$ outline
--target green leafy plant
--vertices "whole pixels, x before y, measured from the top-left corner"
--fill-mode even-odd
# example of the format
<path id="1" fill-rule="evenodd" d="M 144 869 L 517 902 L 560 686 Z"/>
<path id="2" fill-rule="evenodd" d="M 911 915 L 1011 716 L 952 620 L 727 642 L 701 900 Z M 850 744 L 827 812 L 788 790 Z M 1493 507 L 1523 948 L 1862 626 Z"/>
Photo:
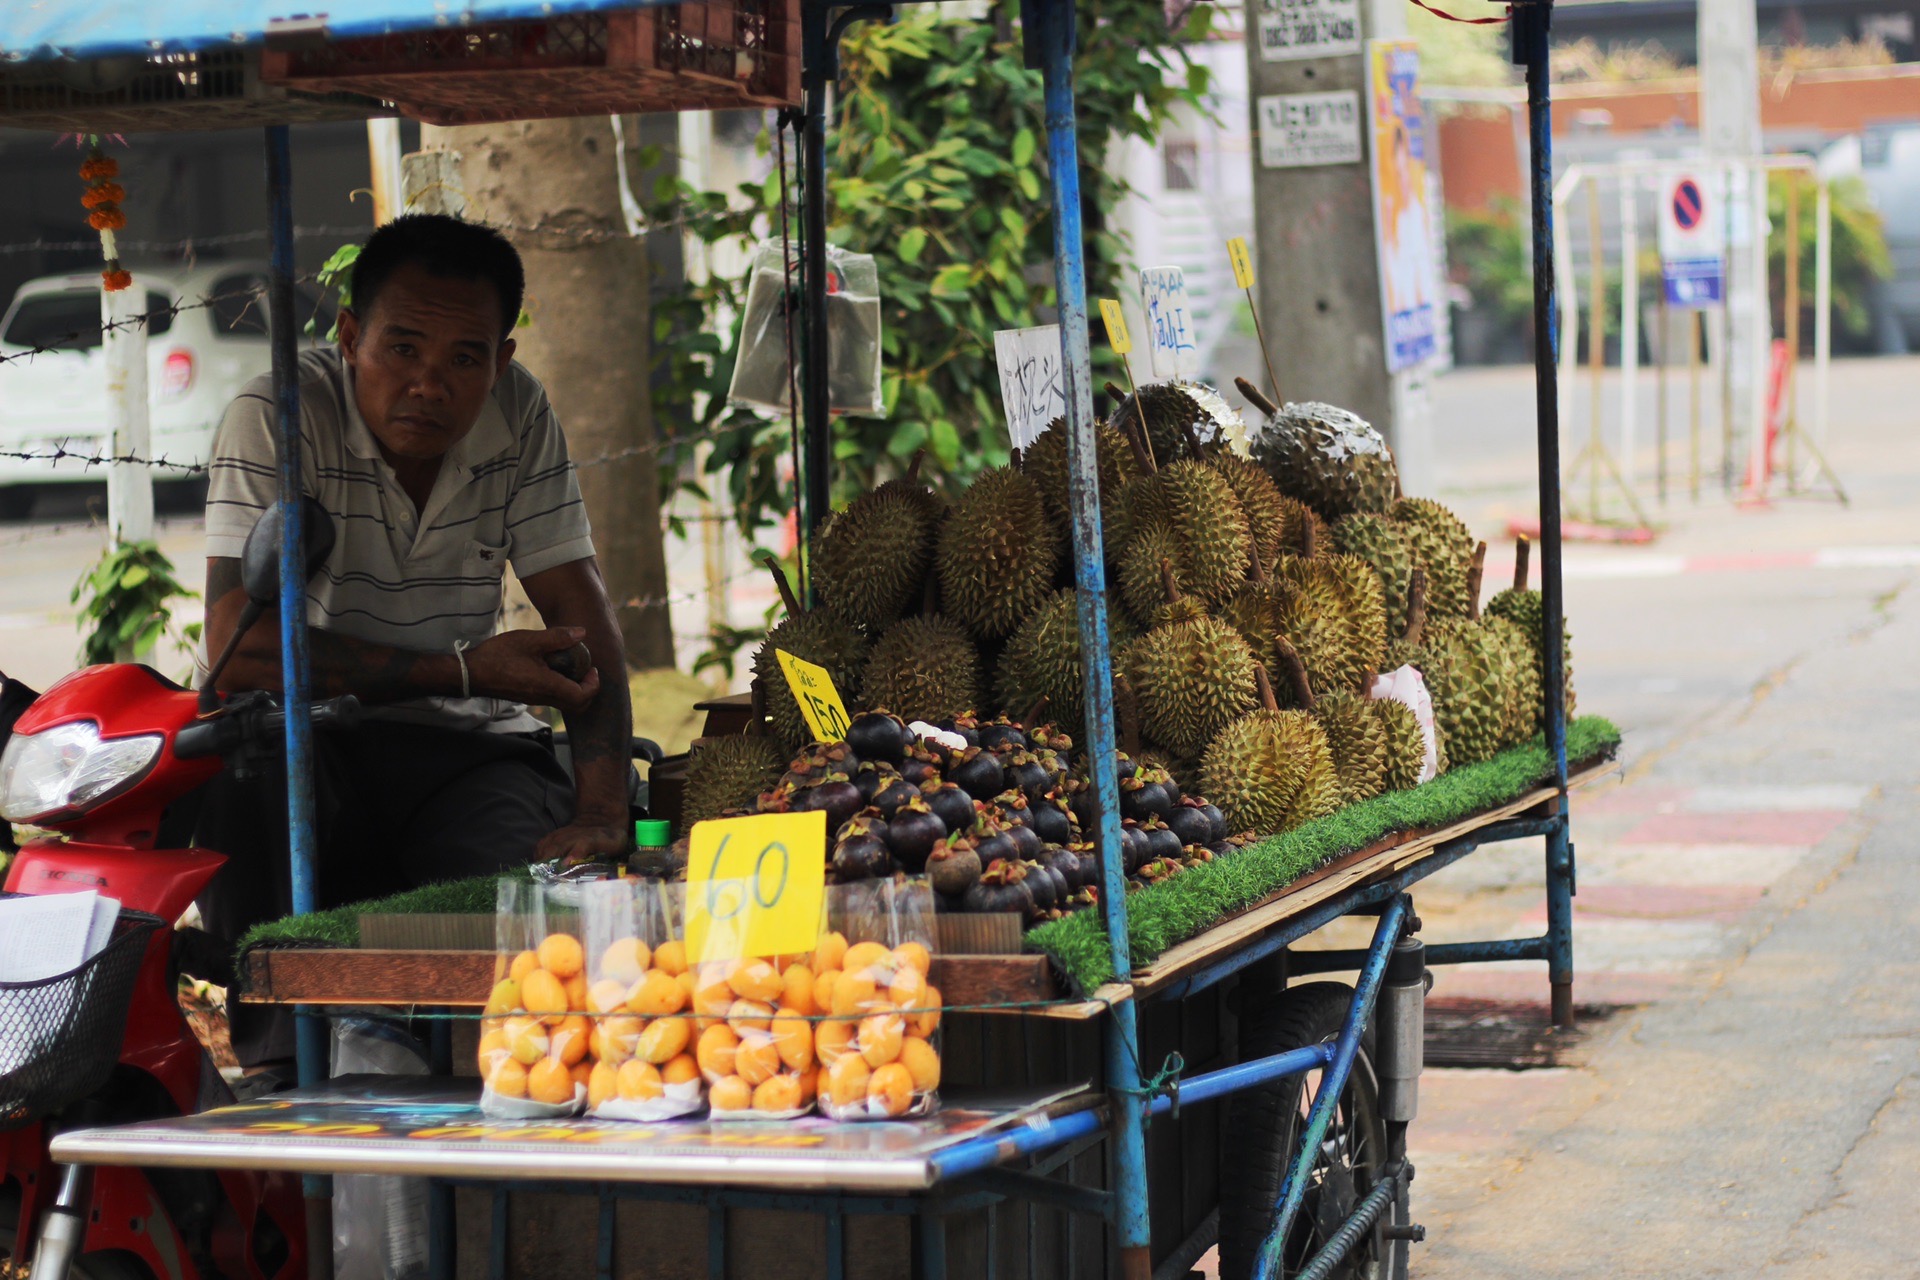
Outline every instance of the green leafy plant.
<path id="1" fill-rule="evenodd" d="M 1891 275 L 1892 267 L 1883 225 L 1862 179 L 1844 176 L 1830 182 L 1832 306 L 1837 327 L 1851 335 L 1865 335 L 1872 323 L 1866 294 L 1873 281 Z M 1784 332 L 1787 230 L 1788 198 L 1798 205 L 1799 296 L 1802 307 L 1811 308 L 1815 298 L 1818 189 L 1814 181 L 1805 175 L 1772 174 L 1768 189 L 1768 215 L 1773 233 L 1769 243 L 1769 277 L 1776 331 Z M 1811 344 L 1811 325 L 1802 324 L 1802 339 Z"/>
<path id="2" fill-rule="evenodd" d="M 1466 288 L 1475 307 L 1488 309 L 1502 325 L 1524 330 L 1532 323 L 1533 287 L 1530 266 L 1530 224 L 1525 210 L 1510 197 L 1495 197 L 1484 212 L 1466 210 L 1448 211 L 1446 227 L 1446 251 L 1449 270 L 1455 280 Z"/>
<path id="3" fill-rule="evenodd" d="M 362 247 L 359 243 L 348 243 L 337 248 L 322 265 L 316 274 L 316 281 L 323 289 L 331 287 L 336 290 L 338 303 L 333 324 L 325 336 L 328 342 L 336 341 L 338 337 L 338 313 L 351 307 L 351 274 Z M 310 318 L 305 325 L 305 333 L 310 337 L 315 335 L 318 311 L 315 318 Z"/>
<path id="4" fill-rule="evenodd" d="M 178 582 L 171 563 L 153 541 L 118 542 L 105 551 L 99 561 L 78 579 L 69 598 L 74 604 L 86 599 L 77 622 L 85 634 L 78 659 L 85 665 L 130 661 L 151 650 L 161 637 L 171 635 L 184 646 L 199 642 L 201 623 L 188 624 L 175 633 L 170 630 L 173 606 L 178 600 L 198 598 L 198 594 Z"/>

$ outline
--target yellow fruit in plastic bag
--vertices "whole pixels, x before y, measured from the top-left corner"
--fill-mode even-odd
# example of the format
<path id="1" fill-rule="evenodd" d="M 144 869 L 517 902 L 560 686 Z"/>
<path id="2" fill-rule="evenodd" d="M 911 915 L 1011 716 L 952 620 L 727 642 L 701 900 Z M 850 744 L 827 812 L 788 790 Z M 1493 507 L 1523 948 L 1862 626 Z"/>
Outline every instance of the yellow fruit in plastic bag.
<path id="1" fill-rule="evenodd" d="M 587 1100 L 589 1108 L 597 1108 L 604 1102 L 617 1095 L 617 1070 L 611 1063 L 599 1062 L 592 1066 L 587 1083 L 588 1095 Z"/>
<path id="2" fill-rule="evenodd" d="M 824 1021 L 816 1024 L 815 1037 L 815 1056 L 822 1067 L 831 1067 L 840 1058 L 851 1051 L 851 1047 L 857 1028 L 857 1022 L 850 1021 Z"/>
<path id="3" fill-rule="evenodd" d="M 485 1079 L 487 1088 L 497 1094 L 509 1097 L 523 1097 L 527 1096 L 528 1080 L 526 1067 L 511 1057 L 496 1061 Z"/>
<path id="4" fill-rule="evenodd" d="M 937 1089 L 940 1079 L 941 1065 L 939 1056 L 927 1040 L 909 1037 L 902 1044 L 898 1063 L 910 1073 L 914 1093 L 926 1093 Z"/>
<path id="5" fill-rule="evenodd" d="M 835 1060 L 827 1070 L 827 1100 L 836 1108 L 848 1107 L 864 1102 L 872 1072 L 867 1064 L 858 1054 L 848 1053 Z"/>
<path id="6" fill-rule="evenodd" d="M 827 1010 L 836 1016 L 849 1016 L 868 1012 L 868 1005 L 877 999 L 877 988 L 874 980 L 867 971 L 848 970 L 841 973 L 833 988 L 830 1005 Z"/>
<path id="7" fill-rule="evenodd" d="M 905 1035 L 905 1019 L 897 1014 L 888 1013 L 870 1016 L 862 1020 L 859 1026 L 858 1039 L 861 1055 L 870 1067 L 877 1068 L 898 1060 Z"/>
<path id="8" fill-rule="evenodd" d="M 686 992 L 675 978 L 658 969 L 647 970 L 627 996 L 626 1006 L 637 1014 L 648 1017 L 659 1017 L 677 1013 L 685 1008 Z"/>
<path id="9" fill-rule="evenodd" d="M 701 1016 L 713 1018 L 725 1018 L 736 997 L 722 970 L 703 971 L 699 976 L 693 998 L 693 1009 Z"/>
<path id="10" fill-rule="evenodd" d="M 841 971 L 837 969 L 826 969 L 818 972 L 814 980 L 812 996 L 814 1012 L 822 1013 L 831 1012 L 833 994 L 841 977 Z"/>
<path id="11" fill-rule="evenodd" d="M 595 1064 L 583 1060 L 573 1064 L 569 1068 L 569 1073 L 576 1086 L 584 1087 L 590 1083 L 591 1071 Z"/>
<path id="12" fill-rule="evenodd" d="M 521 982 L 528 973 L 540 967 L 537 955 L 532 949 L 516 953 L 511 962 L 508 973 L 508 979 L 515 982 Z"/>
<path id="13" fill-rule="evenodd" d="M 926 989 L 922 1004 L 908 1013 L 908 1030 L 910 1035 L 925 1038 L 930 1037 L 940 1024 L 942 997 L 938 988 L 929 985 Z"/>
<path id="14" fill-rule="evenodd" d="M 569 1067 L 581 1061 L 587 1056 L 590 1046 L 591 1027 L 588 1019 L 582 1015 L 574 1015 L 565 1019 L 551 1031 L 551 1054 Z"/>
<path id="15" fill-rule="evenodd" d="M 870 1078 L 867 1094 L 870 1104 L 876 1106 L 889 1116 L 903 1115 L 911 1105 L 913 1088 L 910 1074 L 906 1068 L 897 1063 L 891 1063 L 874 1070 Z"/>
<path id="16" fill-rule="evenodd" d="M 528 1016 L 516 1016 L 508 1019 L 503 1029 L 507 1049 L 510 1056 L 524 1067 L 531 1066 L 534 1062 L 547 1055 L 550 1049 L 550 1038 L 546 1028 L 539 1019 Z"/>
<path id="17" fill-rule="evenodd" d="M 898 970 L 889 988 L 889 998 L 894 1005 L 904 1008 L 915 1008 L 924 1003 L 928 985 L 923 974 L 912 968 L 904 967 Z"/>
<path id="18" fill-rule="evenodd" d="M 509 977 L 496 982 L 490 992 L 489 997 L 483 1012 L 489 1015 L 496 1015 L 510 1013 L 521 1007 L 520 983 Z"/>
<path id="19" fill-rule="evenodd" d="M 657 1068 L 653 1064 L 634 1058 L 622 1064 L 617 1077 L 618 1094 L 623 1099 L 633 1101 L 644 1101 L 660 1098 L 663 1094 L 663 1083 Z"/>
<path id="20" fill-rule="evenodd" d="M 771 1035 L 763 1033 L 751 1033 L 743 1037 L 736 1051 L 734 1061 L 735 1073 L 749 1085 L 756 1085 L 779 1073 L 782 1063 Z"/>
<path id="21" fill-rule="evenodd" d="M 648 947 L 639 938 L 618 938 L 606 947 L 600 959 L 599 971 L 603 979 L 612 979 L 628 987 L 639 980 L 649 966 L 650 955 Z"/>
<path id="22" fill-rule="evenodd" d="M 769 1004 L 779 999 L 785 990 L 782 975 L 765 959 L 749 959 L 741 963 L 728 974 L 727 983 L 740 998 Z"/>
<path id="23" fill-rule="evenodd" d="M 582 972 L 584 965 L 584 951 L 578 939 L 564 933 L 554 933 L 543 939 L 536 950 L 539 966 L 563 981 Z"/>
<path id="24" fill-rule="evenodd" d="M 584 971 L 564 980 L 563 985 L 567 998 L 567 1012 L 577 1013 L 585 1009 L 588 990 L 588 980 Z"/>
<path id="25" fill-rule="evenodd" d="M 489 1029 L 480 1039 L 477 1048 L 477 1056 L 483 1067 L 493 1054 L 509 1055 L 507 1036 L 503 1028 Z"/>
<path id="26" fill-rule="evenodd" d="M 696 976 L 689 971 L 683 970 L 673 976 L 683 992 L 683 1007 L 690 1006 L 698 984 Z"/>
<path id="27" fill-rule="evenodd" d="M 812 966 L 816 971 L 839 970 L 845 967 L 843 961 L 848 949 L 847 941 L 843 934 L 831 931 L 821 935 L 814 951 L 814 962 Z"/>
<path id="28" fill-rule="evenodd" d="M 757 1111 L 778 1113 L 798 1109 L 802 1104 L 801 1088 L 797 1079 L 790 1076 L 776 1075 L 768 1078 L 755 1087 L 751 1101 L 752 1108 Z"/>
<path id="29" fill-rule="evenodd" d="M 616 1016 L 597 1020 L 589 1039 L 590 1052 L 597 1060 L 618 1065 L 631 1057 L 643 1024 L 636 1017 Z"/>
<path id="30" fill-rule="evenodd" d="M 529 972 L 521 982 L 522 1002 L 528 1013 L 535 1015 L 550 1023 L 557 1023 L 569 1010 L 569 1002 L 563 982 L 544 969 L 536 969 Z"/>
<path id="31" fill-rule="evenodd" d="M 878 984 L 883 975 L 890 977 L 893 967 L 892 953 L 885 945 L 875 942 L 860 942 L 849 947 L 841 967 L 846 973 L 871 973 L 870 978 Z"/>
<path id="32" fill-rule="evenodd" d="M 730 1075 L 714 1082 L 709 1091 L 709 1104 L 713 1111 L 734 1111 L 747 1109 L 751 1105 L 752 1095 L 751 1087 L 738 1076 Z"/>
<path id="33" fill-rule="evenodd" d="M 727 1023 L 739 1034 L 750 1030 L 764 1031 L 768 1029 L 773 1009 L 766 1003 L 743 998 L 734 1001 L 728 1011 Z"/>
<path id="34" fill-rule="evenodd" d="M 527 1072 L 527 1096 L 533 1101 L 555 1104 L 570 1102 L 574 1095 L 574 1086 L 568 1066 L 551 1056 L 536 1062 Z"/>
<path id="35" fill-rule="evenodd" d="M 660 944 L 654 951 L 652 957 L 652 966 L 676 976 L 688 970 L 684 941 L 679 939 L 671 939 Z"/>
<path id="36" fill-rule="evenodd" d="M 812 1014 L 815 1010 L 814 993 L 815 977 L 811 969 L 803 963 L 794 963 L 782 973 L 783 990 L 777 1002 L 784 1008 L 802 1015 Z"/>
<path id="37" fill-rule="evenodd" d="M 696 1060 L 692 1054 L 683 1053 L 661 1066 L 661 1074 L 664 1082 L 669 1085 L 684 1084 L 700 1078 L 700 1070 Z"/>
<path id="38" fill-rule="evenodd" d="M 682 1054 L 691 1040 L 692 1029 L 690 1020 L 678 1017 L 665 1017 L 650 1022 L 640 1034 L 635 1049 L 635 1056 L 649 1063 L 662 1064 Z"/>
<path id="39" fill-rule="evenodd" d="M 894 949 L 891 956 L 896 967 L 902 969 L 910 968 L 916 970 L 923 978 L 930 972 L 931 956 L 927 947 L 919 942 L 907 942 Z"/>
<path id="40" fill-rule="evenodd" d="M 596 1014 L 612 1013 L 624 1009 L 627 1000 L 628 984 L 604 977 L 588 989 L 585 1007 L 588 1012 Z"/>
<path id="41" fill-rule="evenodd" d="M 715 1024 L 701 1033 L 695 1052 L 697 1061 L 703 1072 L 710 1080 L 733 1075 L 735 1058 L 739 1045 L 739 1038 L 732 1029 L 722 1024 Z"/>
<path id="42" fill-rule="evenodd" d="M 803 1105 L 810 1105 L 814 1100 L 817 1094 L 817 1085 L 820 1072 L 814 1069 L 809 1069 L 796 1073 L 793 1077 L 798 1084 Z"/>
<path id="43" fill-rule="evenodd" d="M 791 1070 L 804 1070 L 812 1065 L 814 1054 L 814 1033 L 808 1022 L 801 1016 L 777 1016 L 771 1021 L 770 1031 L 781 1061 Z"/>

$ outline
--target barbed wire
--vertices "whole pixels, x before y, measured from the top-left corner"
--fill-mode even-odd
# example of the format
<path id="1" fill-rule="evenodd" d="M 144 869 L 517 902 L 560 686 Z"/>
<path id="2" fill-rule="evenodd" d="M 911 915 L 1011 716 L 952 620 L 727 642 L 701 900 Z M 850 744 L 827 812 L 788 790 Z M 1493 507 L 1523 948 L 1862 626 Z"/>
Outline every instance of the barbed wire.
<path id="1" fill-rule="evenodd" d="M 146 466 L 150 468 L 174 470 L 190 474 L 204 473 L 209 469 L 206 463 L 177 463 L 163 455 L 157 459 L 128 454 L 82 453 L 68 449 L 63 438 L 48 451 L 0 450 L 0 458 L 23 461 L 40 461 L 57 462 L 70 459 L 81 463 L 86 467 L 121 464 Z"/>
<path id="2" fill-rule="evenodd" d="M 118 247 L 123 250 L 145 252 L 190 252 L 199 249 L 268 239 L 270 234 L 266 229 L 181 238 L 177 240 L 130 240 L 123 237 L 116 237 Z M 0 255 L 58 251 L 99 251 L 100 242 L 97 236 L 91 239 L 67 241 L 38 240 L 0 245 Z M 372 232 L 365 226 L 347 227 L 316 226 L 293 228 L 294 238 L 309 238 L 342 236 L 365 237 Z"/>
<path id="3" fill-rule="evenodd" d="M 244 298 L 250 305 L 236 316 L 233 323 L 237 324 L 266 293 L 266 288 L 254 288 L 215 295 L 202 295 L 198 301 L 190 302 L 181 301 L 158 307 L 119 320 L 103 322 L 94 330 L 76 328 L 58 335 L 52 342 L 44 342 L 14 354 L 0 354 L 0 365 L 31 360 L 38 356 L 64 351 L 84 333 L 99 333 L 103 338 L 110 333 L 148 325 L 164 316 L 169 322 L 184 312 L 212 307 Z M 311 273 L 295 277 L 294 283 L 311 283 L 315 278 Z"/>

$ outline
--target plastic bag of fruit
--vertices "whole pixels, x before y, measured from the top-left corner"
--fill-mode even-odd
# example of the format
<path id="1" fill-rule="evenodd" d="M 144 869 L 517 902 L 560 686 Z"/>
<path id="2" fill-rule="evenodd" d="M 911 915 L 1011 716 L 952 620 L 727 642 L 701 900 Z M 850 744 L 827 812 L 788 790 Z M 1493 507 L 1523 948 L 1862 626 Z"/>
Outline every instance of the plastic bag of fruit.
<path id="1" fill-rule="evenodd" d="M 814 972 L 811 953 L 706 960 L 694 964 L 695 1057 L 707 1085 L 710 1120 L 774 1120 L 798 1118 L 811 1112 L 816 1081 L 811 1016 L 813 1010 Z M 709 941 L 710 952 L 728 950 L 717 921 Z M 734 892 L 733 882 L 716 882 L 712 889 L 720 895 Z M 750 892 L 752 887 L 741 883 L 739 892 Z"/>
<path id="2" fill-rule="evenodd" d="M 704 1084 L 693 1054 L 695 1030 L 691 1002 L 693 984 L 674 912 L 659 881 L 618 878 L 579 885 L 583 937 L 589 968 L 585 1004 L 592 1030 L 589 1040 L 588 1114 L 599 1119 L 654 1122 L 698 1113 L 704 1106 Z"/>
<path id="3" fill-rule="evenodd" d="M 505 877 L 498 883 L 496 917 L 496 978 L 482 1020 L 478 1062 L 482 1083 L 482 1112 L 489 1117 L 514 1119 L 553 1118 L 577 1114 L 587 1096 L 589 1023 L 583 1015 L 587 991 L 583 946 L 577 936 L 577 915 L 549 912 L 544 885 Z"/>
<path id="4" fill-rule="evenodd" d="M 897 877 L 832 887 L 828 895 L 830 929 L 815 951 L 814 1001 L 820 1018 L 815 1024 L 815 1054 L 819 1074 L 817 1094 L 819 1112 L 837 1121 L 882 1120 L 929 1114 L 937 1108 L 941 1064 L 939 1035 L 941 995 L 928 981 L 935 937 L 933 891 L 924 878 Z"/>

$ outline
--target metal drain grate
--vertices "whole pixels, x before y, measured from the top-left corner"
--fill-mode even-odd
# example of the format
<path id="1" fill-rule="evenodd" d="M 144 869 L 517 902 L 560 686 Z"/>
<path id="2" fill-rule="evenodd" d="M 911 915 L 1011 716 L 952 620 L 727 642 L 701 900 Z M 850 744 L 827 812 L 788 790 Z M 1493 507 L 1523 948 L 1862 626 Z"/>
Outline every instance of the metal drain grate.
<path id="1" fill-rule="evenodd" d="M 1465 999 L 1430 999 L 1426 1004 L 1425 1065 L 1431 1067 L 1530 1069 L 1583 1065 L 1583 1049 L 1598 1026 L 1631 1006 L 1588 1005 L 1576 1006 L 1576 1028 L 1570 1032 L 1553 1029 L 1548 1009 L 1544 1004 Z"/>

